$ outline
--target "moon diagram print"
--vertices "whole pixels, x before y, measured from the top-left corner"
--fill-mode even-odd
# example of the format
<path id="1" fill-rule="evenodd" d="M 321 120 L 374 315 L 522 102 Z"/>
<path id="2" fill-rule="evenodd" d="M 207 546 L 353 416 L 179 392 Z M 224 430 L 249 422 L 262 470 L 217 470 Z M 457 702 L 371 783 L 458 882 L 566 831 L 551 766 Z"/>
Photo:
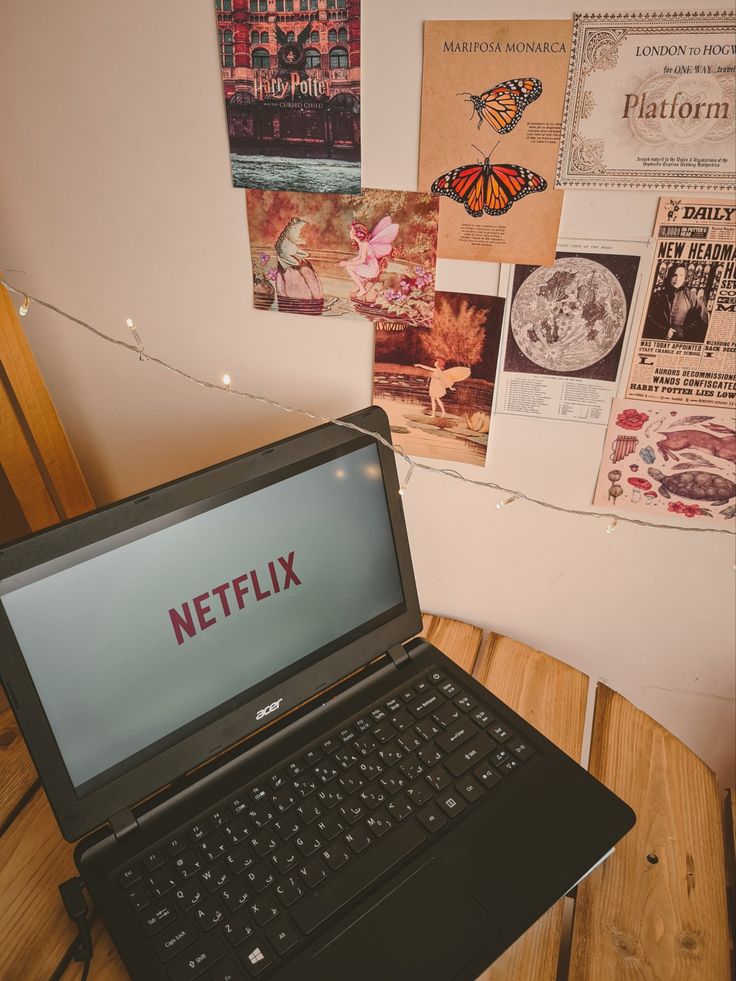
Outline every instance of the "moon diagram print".
<path id="1" fill-rule="evenodd" d="M 620 374 L 628 326 L 634 316 L 642 258 L 648 247 L 644 242 L 593 242 L 569 239 L 562 242 L 552 267 L 517 265 L 509 271 L 506 339 L 496 412 L 605 424 Z"/>
<path id="2" fill-rule="evenodd" d="M 564 372 L 580 371 L 602 360 L 613 348 L 623 333 L 626 320 L 627 306 L 623 289 L 614 275 L 597 261 L 581 257 L 565 257 L 557 260 L 552 267 L 540 267 L 525 281 L 514 298 L 511 314 L 511 328 L 518 347 L 531 362 L 545 370 Z"/>

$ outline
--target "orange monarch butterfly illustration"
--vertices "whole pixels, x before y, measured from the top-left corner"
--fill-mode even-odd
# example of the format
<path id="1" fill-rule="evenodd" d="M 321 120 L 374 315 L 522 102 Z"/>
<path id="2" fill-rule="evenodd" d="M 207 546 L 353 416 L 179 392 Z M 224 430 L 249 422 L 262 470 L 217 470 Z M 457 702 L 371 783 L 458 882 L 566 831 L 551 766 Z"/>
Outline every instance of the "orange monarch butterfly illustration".
<path id="1" fill-rule="evenodd" d="M 462 165 L 436 179 L 431 186 L 432 193 L 445 195 L 462 204 L 470 216 L 479 217 L 485 212 L 490 215 L 499 215 L 507 212 L 517 200 L 528 194 L 545 190 L 548 184 L 544 178 L 522 166 L 513 164 L 490 164 L 490 153 L 481 163 Z"/>
<path id="2" fill-rule="evenodd" d="M 465 100 L 472 103 L 474 112 L 478 114 L 478 130 L 485 119 L 499 134 L 506 134 L 516 125 L 527 106 L 542 94 L 542 82 L 534 78 L 520 78 L 500 83 L 477 96 L 467 92 L 457 94 L 470 96 Z"/>

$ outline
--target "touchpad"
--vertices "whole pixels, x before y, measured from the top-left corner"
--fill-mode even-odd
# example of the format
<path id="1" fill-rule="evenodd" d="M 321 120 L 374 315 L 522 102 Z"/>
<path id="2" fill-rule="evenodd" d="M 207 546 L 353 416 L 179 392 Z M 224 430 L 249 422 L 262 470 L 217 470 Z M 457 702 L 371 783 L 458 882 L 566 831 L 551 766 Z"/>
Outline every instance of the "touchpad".
<path id="1" fill-rule="evenodd" d="M 490 942 L 500 930 L 491 917 L 441 861 L 432 859 L 314 956 L 312 963 L 316 976 L 328 981 L 350 977 L 351 981 L 404 981 L 408 978 L 420 978 L 424 981 L 448 981 Z"/>

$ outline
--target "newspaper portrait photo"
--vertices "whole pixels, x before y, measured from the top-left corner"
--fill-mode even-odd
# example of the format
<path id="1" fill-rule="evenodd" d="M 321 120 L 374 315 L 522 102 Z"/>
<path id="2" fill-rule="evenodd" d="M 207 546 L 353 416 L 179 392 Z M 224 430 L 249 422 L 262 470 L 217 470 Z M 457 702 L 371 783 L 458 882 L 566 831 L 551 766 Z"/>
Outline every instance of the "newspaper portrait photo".
<path id="1" fill-rule="evenodd" d="M 729 192 L 736 181 L 735 73 L 734 40 L 736 17 L 732 6 L 730 11 L 647 11 L 627 13 L 576 13 L 556 186 L 569 188 L 636 189 Z"/>
<path id="2" fill-rule="evenodd" d="M 627 387 L 627 395 L 632 398 L 726 407 L 736 406 L 736 201 L 709 199 L 696 200 L 670 197 L 660 199 L 655 226 L 655 252 L 645 306 Z"/>

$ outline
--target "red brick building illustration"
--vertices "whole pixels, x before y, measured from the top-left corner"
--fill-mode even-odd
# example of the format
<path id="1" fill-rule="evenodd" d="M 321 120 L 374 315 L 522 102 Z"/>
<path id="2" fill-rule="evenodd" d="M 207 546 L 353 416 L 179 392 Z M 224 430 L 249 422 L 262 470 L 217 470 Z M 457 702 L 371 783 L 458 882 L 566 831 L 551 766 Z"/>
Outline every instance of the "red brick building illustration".
<path id="1" fill-rule="evenodd" d="M 235 153 L 360 160 L 360 0 L 216 0 L 218 39 L 231 149 Z"/>

